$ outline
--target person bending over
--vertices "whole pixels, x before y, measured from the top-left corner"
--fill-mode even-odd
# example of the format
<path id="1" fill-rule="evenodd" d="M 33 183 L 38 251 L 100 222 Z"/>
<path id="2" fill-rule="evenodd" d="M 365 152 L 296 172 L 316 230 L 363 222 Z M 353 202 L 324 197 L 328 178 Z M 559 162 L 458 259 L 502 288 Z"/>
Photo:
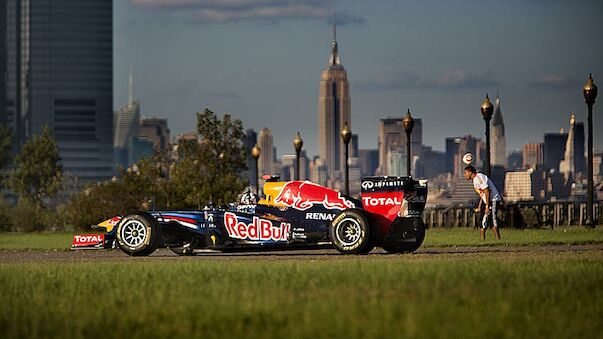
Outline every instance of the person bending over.
<path id="1" fill-rule="evenodd" d="M 480 197 L 479 205 L 477 210 L 481 210 L 482 202 L 485 206 L 482 221 L 482 226 L 480 230 L 480 236 L 481 240 L 485 240 L 486 229 L 491 225 L 496 239 L 500 241 L 500 234 L 496 217 L 496 213 L 499 206 L 502 201 L 502 198 L 498 190 L 490 178 L 483 173 L 479 172 L 472 166 L 467 166 L 464 171 L 464 176 L 466 180 L 472 180 L 473 182 L 474 188 Z"/>

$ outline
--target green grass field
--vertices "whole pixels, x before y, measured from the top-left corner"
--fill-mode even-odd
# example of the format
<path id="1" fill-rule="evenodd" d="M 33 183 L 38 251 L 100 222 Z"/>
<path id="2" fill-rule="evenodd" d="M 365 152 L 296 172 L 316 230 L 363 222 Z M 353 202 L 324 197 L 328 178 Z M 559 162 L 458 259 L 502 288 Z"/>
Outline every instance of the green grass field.
<path id="1" fill-rule="evenodd" d="M 380 338 L 408 337 L 433 338 L 521 337 L 526 338 L 574 337 L 579 338 L 600 338 L 603 328 L 603 252 L 585 252 L 446 255 L 336 256 L 308 259 L 269 259 L 196 260 L 192 258 L 154 259 L 141 260 L 126 257 L 121 261 L 87 262 L 0 263 L 0 338 L 36 338 L 123 337 L 140 338 L 181 337 L 224 338 Z"/>
<path id="2" fill-rule="evenodd" d="M 564 245 L 599 244 L 603 243 L 603 227 L 600 226 L 594 229 L 589 229 L 578 226 L 572 226 L 568 227 L 558 227 L 554 229 L 527 229 L 523 230 L 511 229 L 501 229 L 501 241 L 495 240 L 491 230 L 487 230 L 485 242 L 479 239 L 479 230 L 471 228 L 436 228 L 427 230 L 425 241 L 423 247 L 477 246 L 529 246 L 552 245 Z"/>
<path id="3" fill-rule="evenodd" d="M 583 244 L 603 244 L 603 226 L 595 229 L 588 229 L 576 226 L 560 227 L 553 229 L 528 229 L 524 230 L 506 229 L 501 229 L 502 241 L 494 240 L 492 233 L 488 231 L 486 241 L 480 241 L 479 236 L 479 231 L 471 228 L 455 228 L 445 229 L 439 228 L 427 230 L 426 238 L 422 248 L 435 247 L 468 246 L 524 246 L 566 244 L 574 245 Z M 73 233 L 0 233 L 0 250 L 60 250 L 67 251 L 70 247 Z"/>

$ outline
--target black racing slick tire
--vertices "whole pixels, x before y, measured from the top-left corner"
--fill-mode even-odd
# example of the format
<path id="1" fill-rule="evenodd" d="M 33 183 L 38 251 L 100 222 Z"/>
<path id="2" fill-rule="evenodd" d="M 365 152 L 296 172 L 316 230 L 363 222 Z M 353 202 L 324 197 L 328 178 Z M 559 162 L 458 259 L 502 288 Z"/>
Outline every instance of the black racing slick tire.
<path id="1" fill-rule="evenodd" d="M 382 245 L 382 247 L 386 252 L 391 253 L 411 253 L 416 251 L 422 244 L 424 240 L 425 236 L 425 226 L 423 220 L 420 218 L 413 218 L 413 225 L 415 237 L 415 240 L 410 242 L 401 242 L 387 243 Z"/>
<path id="2" fill-rule="evenodd" d="M 160 227 L 153 217 L 145 213 L 139 212 L 140 213 L 129 214 L 121 220 L 117 228 L 117 243 L 119 248 L 125 253 L 132 256 L 147 256 L 154 252 L 159 246 L 161 237 L 160 232 Z"/>
<path id="3" fill-rule="evenodd" d="M 330 238 L 335 248 L 340 252 L 344 254 L 361 254 L 370 252 L 374 247 L 374 236 L 367 219 L 361 211 L 356 209 L 350 209 L 342 212 L 333 219 L 329 230 Z"/>

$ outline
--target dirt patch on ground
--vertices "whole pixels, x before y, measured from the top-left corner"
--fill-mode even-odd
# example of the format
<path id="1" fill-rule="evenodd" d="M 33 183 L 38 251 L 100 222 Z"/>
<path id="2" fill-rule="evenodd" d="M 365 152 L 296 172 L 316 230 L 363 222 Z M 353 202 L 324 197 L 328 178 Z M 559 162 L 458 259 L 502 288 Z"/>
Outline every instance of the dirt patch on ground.
<path id="1" fill-rule="evenodd" d="M 60 251 L 0 251 L 0 263 L 68 262 L 92 262 L 115 261 L 127 262 L 136 261 L 163 261 L 186 260 L 311 260 L 339 260 L 351 257 L 342 255 L 333 249 L 313 250 L 254 252 L 245 252 L 229 253 L 200 251 L 189 257 L 179 257 L 167 249 L 161 249 L 147 257 L 131 257 L 116 249 L 117 250 Z M 394 255 L 385 253 L 382 249 L 376 249 L 368 255 L 361 257 L 372 258 L 403 258 L 424 259 L 442 257 L 456 257 L 460 256 L 469 257 L 517 257 L 523 254 L 537 254 L 544 257 L 554 255 L 561 255 L 571 253 L 585 253 L 593 254 L 599 258 L 603 258 L 603 244 L 595 245 L 558 245 L 536 246 L 470 247 L 424 248 L 412 254 Z"/>

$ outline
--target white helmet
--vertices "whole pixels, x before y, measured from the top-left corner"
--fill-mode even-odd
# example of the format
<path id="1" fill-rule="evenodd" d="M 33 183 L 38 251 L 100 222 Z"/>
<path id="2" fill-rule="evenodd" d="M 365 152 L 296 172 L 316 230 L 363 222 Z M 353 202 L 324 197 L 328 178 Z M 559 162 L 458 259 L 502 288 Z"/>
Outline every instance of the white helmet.
<path id="1" fill-rule="evenodd" d="M 258 197 L 253 191 L 250 187 L 247 187 L 240 196 L 239 203 L 239 204 L 244 205 L 254 205 L 258 203 Z"/>

